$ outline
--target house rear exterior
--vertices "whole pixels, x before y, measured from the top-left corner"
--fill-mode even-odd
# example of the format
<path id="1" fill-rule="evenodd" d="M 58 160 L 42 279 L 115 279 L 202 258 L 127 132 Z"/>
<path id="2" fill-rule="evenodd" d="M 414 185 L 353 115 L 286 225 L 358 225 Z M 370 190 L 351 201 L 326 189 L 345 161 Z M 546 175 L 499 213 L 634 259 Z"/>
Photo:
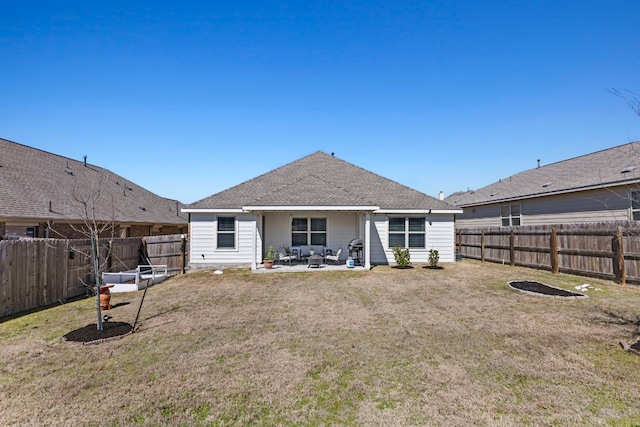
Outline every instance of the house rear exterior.
<path id="1" fill-rule="evenodd" d="M 640 220 L 640 142 L 635 142 L 525 171 L 476 190 L 452 194 L 444 200 L 464 212 L 456 216 L 456 227 L 461 228 L 553 224 L 568 224 L 615 221 Z"/>
<path id="2" fill-rule="evenodd" d="M 454 262 L 454 214 L 460 212 L 444 202 L 322 152 L 317 152 L 185 207 L 182 211 L 189 214 L 190 238 L 190 268 L 246 266 L 256 269 L 269 246 L 279 249 L 284 247 L 309 246 L 331 249 L 335 253 L 343 247 L 342 261 L 348 256 L 348 243 L 355 238 L 362 239 L 363 247 L 361 258 L 362 265 L 368 268 L 373 264 L 394 263 L 393 248 L 396 244 L 410 249 L 412 263 L 427 263 L 430 248 L 439 250 L 441 262 Z"/>

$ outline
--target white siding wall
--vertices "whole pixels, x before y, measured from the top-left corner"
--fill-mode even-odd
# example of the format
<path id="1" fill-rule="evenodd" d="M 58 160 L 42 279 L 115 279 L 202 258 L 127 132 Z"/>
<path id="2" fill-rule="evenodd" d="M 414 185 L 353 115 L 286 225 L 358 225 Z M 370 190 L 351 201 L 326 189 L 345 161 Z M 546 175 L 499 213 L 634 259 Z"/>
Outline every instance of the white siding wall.
<path id="1" fill-rule="evenodd" d="M 195 268 L 232 266 L 233 265 L 250 265 L 252 261 L 253 247 L 255 241 L 256 263 L 262 263 L 262 239 L 265 247 L 272 246 L 278 250 L 285 244 L 291 246 L 291 217 L 327 217 L 327 246 L 335 252 L 341 247 L 343 248 L 343 261 L 348 255 L 348 242 L 355 237 L 364 238 L 364 215 L 344 212 L 328 212 L 311 214 L 265 213 L 265 229 L 262 231 L 262 216 L 250 214 L 244 215 L 236 215 L 236 249 L 217 249 L 217 218 L 216 214 L 192 213 L 190 225 L 190 265 Z M 426 249 L 411 249 L 411 260 L 415 263 L 428 263 L 429 248 L 439 250 L 440 262 L 451 262 L 455 260 L 453 214 L 432 214 L 427 217 L 431 221 L 426 223 Z M 371 264 L 391 264 L 395 262 L 392 249 L 388 247 L 388 221 L 386 215 L 371 215 Z M 254 218 L 257 218 L 257 232 L 254 238 Z"/>
<path id="2" fill-rule="evenodd" d="M 433 248 L 439 251 L 439 260 L 444 263 L 455 262 L 455 232 L 454 228 L 453 215 L 449 214 L 446 215 L 431 215 L 432 219 L 432 224 L 428 228 L 428 232 L 427 245 L 429 249 Z M 428 262 L 428 259 L 424 262 Z"/>
<path id="3" fill-rule="evenodd" d="M 217 216 L 213 214 L 206 214 L 192 213 L 190 227 L 190 265 L 196 267 L 217 266 L 250 265 L 252 261 L 254 237 L 254 215 L 236 215 L 236 249 L 217 249 Z M 260 241 L 259 236 L 256 240 L 256 244 L 259 248 Z M 235 216 L 231 214 L 220 216 Z"/>
<path id="4" fill-rule="evenodd" d="M 410 250 L 412 263 L 428 263 L 429 249 L 434 249 L 439 251 L 439 258 L 440 262 L 454 262 L 455 258 L 455 242 L 453 214 L 431 214 L 427 216 L 426 229 L 426 249 L 417 249 L 413 248 Z M 393 248 L 390 248 L 388 242 L 388 220 L 386 215 L 372 215 L 371 250 L 371 260 L 372 264 L 392 264 L 396 262 L 393 255 Z"/>
<path id="5" fill-rule="evenodd" d="M 528 225 L 597 222 L 630 220 L 630 205 L 629 196 L 625 188 L 619 189 L 601 189 L 561 195 L 550 196 L 524 200 L 520 202 L 500 203 L 463 209 L 464 213 L 456 216 L 456 227 L 461 228 L 497 226 L 501 226 L 500 207 L 507 204 L 520 203 L 522 208 L 521 219 L 521 225 Z"/>

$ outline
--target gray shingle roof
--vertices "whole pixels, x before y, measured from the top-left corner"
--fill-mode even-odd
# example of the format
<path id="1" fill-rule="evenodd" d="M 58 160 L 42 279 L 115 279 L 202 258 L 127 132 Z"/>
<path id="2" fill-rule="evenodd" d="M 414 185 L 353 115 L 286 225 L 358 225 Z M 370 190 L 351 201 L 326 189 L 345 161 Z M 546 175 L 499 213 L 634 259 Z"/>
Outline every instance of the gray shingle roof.
<path id="1" fill-rule="evenodd" d="M 472 206 L 533 197 L 585 190 L 594 188 L 624 185 L 640 181 L 640 141 L 630 143 L 525 171 L 476 190 L 454 193 L 445 199 L 449 204 L 459 207 Z"/>
<path id="2" fill-rule="evenodd" d="M 236 209 L 246 206 L 329 206 L 333 207 L 344 206 L 378 206 L 382 209 L 428 209 L 451 210 L 451 206 L 435 198 L 322 152 L 319 151 L 257 177 L 189 205 L 188 209 Z"/>
<path id="3" fill-rule="evenodd" d="M 187 224 L 187 217 L 179 211 L 183 204 L 174 200 L 163 198 L 103 168 L 57 155 L 0 138 L 0 217 L 9 218 L 29 218 L 41 220 L 81 220 L 85 217 L 80 203 L 74 199 L 74 194 L 80 199 L 99 194 L 96 205 L 96 219 L 102 221 L 163 224 Z"/>

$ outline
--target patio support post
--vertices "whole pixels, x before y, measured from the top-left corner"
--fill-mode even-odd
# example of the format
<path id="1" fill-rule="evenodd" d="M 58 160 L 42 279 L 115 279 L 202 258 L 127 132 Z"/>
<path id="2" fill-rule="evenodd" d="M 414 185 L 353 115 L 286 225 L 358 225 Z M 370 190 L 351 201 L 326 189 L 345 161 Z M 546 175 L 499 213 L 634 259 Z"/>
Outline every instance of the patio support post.
<path id="1" fill-rule="evenodd" d="M 370 214 L 368 211 L 365 215 L 365 267 L 367 270 L 371 269 L 370 250 L 370 238 L 371 234 L 370 227 Z"/>
<path id="2" fill-rule="evenodd" d="M 253 213 L 253 232 L 252 257 L 251 268 L 254 272 L 257 268 L 256 258 L 257 256 L 257 235 L 258 231 L 257 222 L 257 214 Z"/>

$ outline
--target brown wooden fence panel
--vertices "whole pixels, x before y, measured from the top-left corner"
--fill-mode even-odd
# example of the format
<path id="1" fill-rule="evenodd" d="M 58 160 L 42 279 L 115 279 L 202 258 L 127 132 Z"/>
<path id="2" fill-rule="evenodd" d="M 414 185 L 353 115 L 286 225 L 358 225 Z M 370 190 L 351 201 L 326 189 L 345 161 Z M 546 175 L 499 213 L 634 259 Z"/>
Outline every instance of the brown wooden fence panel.
<path id="1" fill-rule="evenodd" d="M 88 294 L 90 287 L 96 282 L 93 278 L 93 268 L 91 258 L 91 244 L 90 239 L 74 239 L 66 241 L 68 254 L 67 282 L 67 297 L 70 298 Z"/>
<path id="2" fill-rule="evenodd" d="M 625 258 L 624 261 L 624 267 L 627 279 L 633 282 L 640 282 L 640 230 L 634 229 L 623 230 L 623 240 L 622 245 Z"/>
<path id="3" fill-rule="evenodd" d="M 485 260 L 490 261 L 508 264 L 510 263 L 510 256 L 509 233 L 504 231 L 488 230 L 490 231 L 485 231 L 484 236 Z"/>
<path id="4" fill-rule="evenodd" d="M 95 284 L 90 239 L 25 239 L 0 241 L 0 317 L 61 302 L 74 297 L 87 295 Z M 122 271 L 134 269 L 138 266 L 140 248 L 143 238 L 119 238 L 110 240 L 101 238 L 98 249 L 99 275 L 105 271 Z M 169 274 L 179 274 L 184 271 L 184 263 L 186 259 L 186 237 L 179 235 L 174 236 L 158 236 L 147 238 L 147 248 L 154 264 L 168 264 L 171 270 Z"/>
<path id="5" fill-rule="evenodd" d="M 114 272 L 130 270 L 134 269 L 139 265 L 140 257 L 140 249 L 142 242 L 142 238 L 119 238 L 117 239 L 112 239 L 109 244 L 111 245 L 110 259 L 107 264 L 106 270 Z"/>
<path id="6" fill-rule="evenodd" d="M 640 283 L 640 225 L 635 222 L 550 225 L 464 229 L 457 229 L 456 234 L 458 252 L 464 257 L 562 272 L 625 282 Z M 484 243 L 478 241 L 479 236 L 484 236 Z"/>
<path id="7" fill-rule="evenodd" d="M 186 236 L 178 235 L 164 235 L 160 236 L 146 236 L 143 239 L 150 262 L 154 265 L 167 265 L 168 271 L 170 275 L 183 273 L 186 266 L 184 265 L 187 254 Z"/>

